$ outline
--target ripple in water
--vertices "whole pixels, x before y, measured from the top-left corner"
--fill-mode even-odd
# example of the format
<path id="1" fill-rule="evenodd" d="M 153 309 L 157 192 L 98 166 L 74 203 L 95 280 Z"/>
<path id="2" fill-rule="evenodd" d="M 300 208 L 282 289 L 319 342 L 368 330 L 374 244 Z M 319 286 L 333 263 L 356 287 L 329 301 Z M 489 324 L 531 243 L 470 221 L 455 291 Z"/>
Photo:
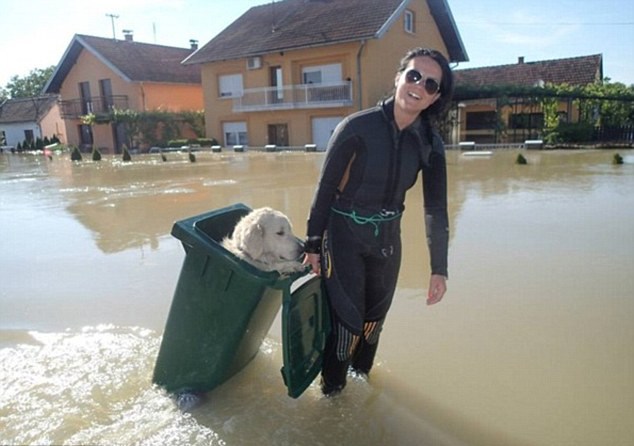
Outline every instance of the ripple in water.
<path id="1" fill-rule="evenodd" d="M 169 397 L 151 384 L 151 375 L 160 339 L 153 331 L 137 328 L 119 328 L 112 326 L 87 327 L 80 332 L 49 333 L 29 332 L 31 338 L 28 342 L 0 349 L 0 379 L 4 386 L 0 398 L 0 444 L 165 444 L 220 445 L 225 444 L 209 428 L 200 425 L 190 416 L 179 412 Z M 7 335 L 0 333 L 0 339 L 9 337 L 25 341 L 27 336 Z"/>

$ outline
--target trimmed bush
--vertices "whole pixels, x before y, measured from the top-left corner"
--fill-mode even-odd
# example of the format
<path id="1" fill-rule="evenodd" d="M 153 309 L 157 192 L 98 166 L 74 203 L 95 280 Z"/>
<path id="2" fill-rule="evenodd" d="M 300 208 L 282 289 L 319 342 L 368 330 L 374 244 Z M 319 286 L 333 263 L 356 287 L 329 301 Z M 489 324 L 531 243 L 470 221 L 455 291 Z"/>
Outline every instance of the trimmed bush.
<path id="1" fill-rule="evenodd" d="M 82 155 L 78 147 L 76 146 L 74 146 L 71 153 L 71 160 L 74 161 L 82 161 Z"/>
<path id="2" fill-rule="evenodd" d="M 615 153 L 613 157 L 613 164 L 619 165 L 624 163 L 623 157 L 618 153 Z"/>
<path id="3" fill-rule="evenodd" d="M 180 147 L 188 145 L 188 140 L 186 139 L 178 139 L 176 140 L 172 140 L 168 141 L 167 146 L 167 147 L 172 148 L 180 148 Z"/>
<path id="4" fill-rule="evenodd" d="M 123 148 L 123 154 L 122 159 L 124 162 L 128 162 L 132 159 L 128 149 L 126 145 L 124 145 Z"/>
<path id="5" fill-rule="evenodd" d="M 563 122 L 558 124 L 556 131 L 558 138 L 556 142 L 573 143 L 578 143 L 592 141 L 594 138 L 594 126 L 591 124 L 583 122 L 577 123 L 565 123 Z"/>

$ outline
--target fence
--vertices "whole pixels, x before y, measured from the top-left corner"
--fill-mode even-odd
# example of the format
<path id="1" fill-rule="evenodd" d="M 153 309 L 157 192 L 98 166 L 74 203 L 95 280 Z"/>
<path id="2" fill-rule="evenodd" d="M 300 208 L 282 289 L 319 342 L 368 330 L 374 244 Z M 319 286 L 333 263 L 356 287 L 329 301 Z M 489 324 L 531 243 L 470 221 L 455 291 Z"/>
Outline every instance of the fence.
<path id="1" fill-rule="evenodd" d="M 628 125 L 626 126 L 602 126 L 596 129 L 594 137 L 596 141 L 609 142 L 630 143 L 634 143 L 634 125 Z"/>

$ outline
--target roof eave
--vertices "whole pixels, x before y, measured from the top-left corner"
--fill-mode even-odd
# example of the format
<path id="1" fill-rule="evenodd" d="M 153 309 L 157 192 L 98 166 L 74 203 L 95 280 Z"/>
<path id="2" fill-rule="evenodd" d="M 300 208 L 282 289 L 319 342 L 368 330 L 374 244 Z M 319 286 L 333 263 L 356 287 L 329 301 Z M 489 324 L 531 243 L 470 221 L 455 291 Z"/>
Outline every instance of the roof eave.
<path id="1" fill-rule="evenodd" d="M 77 35 L 75 35 L 66 49 L 52 74 L 45 85 L 42 91 L 43 94 L 52 93 L 58 93 L 65 78 L 70 68 L 65 64 L 73 51 L 77 51 L 76 46 L 77 42 L 76 41 Z M 73 59 L 75 59 L 77 55 L 72 55 Z"/>
<path id="2" fill-rule="evenodd" d="M 427 0 L 431 13 L 436 23 L 447 48 L 451 62 L 468 62 L 469 60 L 464 44 L 460 35 L 452 13 L 446 0 Z"/>
<path id="3" fill-rule="evenodd" d="M 400 18 L 401 15 L 409 4 L 411 0 L 404 0 L 394 11 L 392 14 L 373 36 L 378 39 L 379 39 L 385 35 L 396 21 Z"/>
<path id="4" fill-rule="evenodd" d="M 84 40 L 81 36 L 76 34 L 67 48 L 59 62 L 55 70 L 43 88 L 42 93 L 59 93 L 61 86 L 80 54 L 82 49 L 84 49 L 89 52 L 105 65 L 112 70 L 126 81 L 131 82 L 130 78 Z"/>

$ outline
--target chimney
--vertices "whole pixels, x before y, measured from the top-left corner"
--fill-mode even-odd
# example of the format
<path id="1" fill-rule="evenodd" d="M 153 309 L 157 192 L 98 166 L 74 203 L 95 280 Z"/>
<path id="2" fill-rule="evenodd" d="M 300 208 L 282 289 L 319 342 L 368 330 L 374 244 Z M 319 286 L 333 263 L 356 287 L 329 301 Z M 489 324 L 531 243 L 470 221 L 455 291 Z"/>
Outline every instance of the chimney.
<path id="1" fill-rule="evenodd" d="M 523 64 L 524 62 L 524 56 L 520 56 L 519 58 L 518 56 L 518 64 Z"/>
<path id="2" fill-rule="evenodd" d="M 125 41 L 130 42 L 134 41 L 133 40 L 133 32 L 132 30 L 124 29 L 122 31 L 125 37 Z"/>
<path id="3" fill-rule="evenodd" d="M 198 49 L 198 40 L 194 39 L 190 39 L 189 41 L 191 50 L 194 51 Z"/>

